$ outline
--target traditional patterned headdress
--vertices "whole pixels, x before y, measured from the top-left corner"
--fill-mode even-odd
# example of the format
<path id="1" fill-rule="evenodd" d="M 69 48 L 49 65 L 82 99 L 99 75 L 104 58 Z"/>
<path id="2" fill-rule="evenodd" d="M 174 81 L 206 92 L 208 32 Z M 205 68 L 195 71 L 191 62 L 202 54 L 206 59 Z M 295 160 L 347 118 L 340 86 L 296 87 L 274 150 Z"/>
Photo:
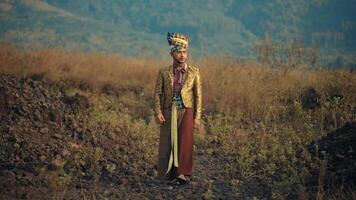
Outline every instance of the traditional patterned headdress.
<path id="1" fill-rule="evenodd" d="M 172 33 L 168 32 L 167 35 L 167 37 L 168 43 L 171 49 L 171 52 L 174 51 L 182 49 L 188 49 L 188 36 L 182 34 L 176 33 Z"/>

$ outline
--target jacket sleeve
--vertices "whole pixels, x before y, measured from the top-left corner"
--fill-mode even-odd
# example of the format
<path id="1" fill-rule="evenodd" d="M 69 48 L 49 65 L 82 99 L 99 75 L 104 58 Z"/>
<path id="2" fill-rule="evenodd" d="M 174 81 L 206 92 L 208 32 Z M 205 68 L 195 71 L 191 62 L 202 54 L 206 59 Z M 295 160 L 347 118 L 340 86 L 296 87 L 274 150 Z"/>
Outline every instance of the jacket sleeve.
<path id="1" fill-rule="evenodd" d="M 200 121 L 201 117 L 202 109 L 202 87 L 200 73 L 198 68 L 197 70 L 197 74 L 194 81 L 194 89 L 195 107 L 195 121 Z"/>
<path id="2" fill-rule="evenodd" d="M 162 113 L 161 108 L 162 102 L 163 86 L 163 80 L 162 73 L 161 69 L 158 73 L 155 85 L 154 92 L 154 109 L 155 115 Z"/>

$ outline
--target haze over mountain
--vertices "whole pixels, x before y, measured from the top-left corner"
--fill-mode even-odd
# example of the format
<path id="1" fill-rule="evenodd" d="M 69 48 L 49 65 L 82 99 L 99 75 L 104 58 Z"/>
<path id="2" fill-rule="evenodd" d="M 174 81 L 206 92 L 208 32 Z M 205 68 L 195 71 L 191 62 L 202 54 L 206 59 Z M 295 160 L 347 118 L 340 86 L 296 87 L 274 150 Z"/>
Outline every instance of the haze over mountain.
<path id="1" fill-rule="evenodd" d="M 1 41 L 11 42 L 23 47 L 56 47 L 77 48 L 90 51 L 116 52 L 132 56 L 157 55 L 167 56 L 168 47 L 166 37 L 167 31 L 175 31 L 189 34 L 191 41 L 191 47 L 193 55 L 217 54 L 222 55 L 227 54 L 240 57 L 250 57 L 256 54 L 254 48 L 257 41 L 267 35 L 277 41 L 286 41 L 295 39 L 307 46 L 315 44 L 324 49 L 340 53 L 347 52 L 356 52 L 356 17 L 353 13 L 356 8 L 356 1 L 346 0 L 301 0 L 297 1 L 289 0 L 272 0 L 268 1 L 262 0 L 223 0 L 219 1 L 209 0 L 174 1 L 154 0 L 78 0 L 74 1 L 66 0 L 5 0 L 0 5 L 0 35 Z"/>

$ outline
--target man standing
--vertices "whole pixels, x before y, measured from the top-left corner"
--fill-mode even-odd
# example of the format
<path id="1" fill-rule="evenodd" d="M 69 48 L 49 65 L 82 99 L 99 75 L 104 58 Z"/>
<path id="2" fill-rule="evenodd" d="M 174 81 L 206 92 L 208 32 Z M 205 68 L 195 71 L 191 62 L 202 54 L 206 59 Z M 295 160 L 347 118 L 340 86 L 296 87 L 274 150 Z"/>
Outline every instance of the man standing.
<path id="1" fill-rule="evenodd" d="M 188 55 L 188 36 L 177 33 L 167 33 L 167 39 L 171 49 L 170 54 L 173 60 L 173 64 L 159 71 L 155 87 L 155 113 L 157 122 L 161 124 L 160 131 L 159 151 L 158 160 L 158 178 L 163 179 L 176 179 L 181 183 L 187 183 L 193 175 L 193 128 L 198 128 L 200 124 L 202 105 L 202 93 L 199 69 L 185 63 Z"/>

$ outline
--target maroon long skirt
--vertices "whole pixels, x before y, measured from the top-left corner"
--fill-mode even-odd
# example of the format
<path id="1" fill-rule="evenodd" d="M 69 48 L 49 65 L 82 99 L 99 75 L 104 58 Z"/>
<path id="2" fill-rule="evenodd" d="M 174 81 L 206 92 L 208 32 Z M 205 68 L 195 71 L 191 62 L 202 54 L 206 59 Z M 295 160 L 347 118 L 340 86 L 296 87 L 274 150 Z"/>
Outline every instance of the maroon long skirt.
<path id="1" fill-rule="evenodd" d="M 158 160 L 158 177 L 163 179 L 175 177 L 179 174 L 183 174 L 187 176 L 193 176 L 193 163 L 194 159 L 193 144 L 194 144 L 193 137 L 193 132 L 194 116 L 192 108 L 187 108 L 177 111 L 178 117 L 177 115 L 179 125 L 178 130 L 178 160 L 179 164 L 178 168 L 172 167 L 171 171 L 167 174 L 168 165 L 171 148 L 171 110 L 164 110 L 163 114 L 166 120 L 161 126 L 160 131 L 159 153 Z"/>

